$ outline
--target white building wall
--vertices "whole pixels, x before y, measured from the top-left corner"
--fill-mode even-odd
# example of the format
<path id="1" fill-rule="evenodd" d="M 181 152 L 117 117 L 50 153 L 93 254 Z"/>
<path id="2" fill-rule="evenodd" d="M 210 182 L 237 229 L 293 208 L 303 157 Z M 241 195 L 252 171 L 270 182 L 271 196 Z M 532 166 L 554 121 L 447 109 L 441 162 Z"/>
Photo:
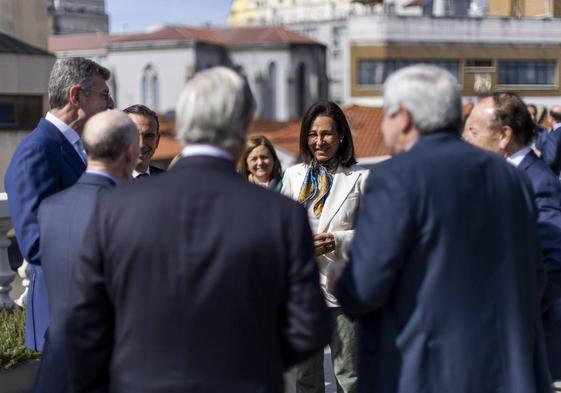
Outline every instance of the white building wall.
<path id="1" fill-rule="evenodd" d="M 276 120 L 283 121 L 291 120 L 291 114 L 289 110 L 288 83 L 291 68 L 291 57 L 288 49 L 237 48 L 229 50 L 231 62 L 235 66 L 240 66 L 247 78 L 257 102 L 257 108 L 256 117 L 262 117 L 266 112 L 263 104 L 268 101 L 263 95 L 263 84 L 266 83 L 269 71 L 269 66 L 273 61 L 276 65 L 276 98 L 275 96 L 276 107 L 274 111 L 276 115 Z"/>
<path id="2" fill-rule="evenodd" d="M 301 22 L 284 26 L 290 30 L 308 37 L 325 45 L 326 47 L 326 61 L 327 75 L 329 79 L 329 99 L 339 103 L 344 102 L 344 60 L 343 56 L 346 39 L 347 25 L 347 19 L 336 19 L 319 22 L 315 21 L 309 22 Z"/>
<path id="3" fill-rule="evenodd" d="M 130 105 L 142 103 L 141 91 L 143 71 L 147 65 L 151 65 L 157 74 L 159 82 L 159 107 L 154 109 L 161 112 L 174 110 L 179 96 L 186 81 L 196 64 L 196 54 L 194 48 L 183 48 L 179 49 L 140 50 L 134 51 L 110 51 L 105 59 L 100 63 L 111 70 L 116 81 L 117 89 L 116 99 L 118 108 L 123 109 Z"/>

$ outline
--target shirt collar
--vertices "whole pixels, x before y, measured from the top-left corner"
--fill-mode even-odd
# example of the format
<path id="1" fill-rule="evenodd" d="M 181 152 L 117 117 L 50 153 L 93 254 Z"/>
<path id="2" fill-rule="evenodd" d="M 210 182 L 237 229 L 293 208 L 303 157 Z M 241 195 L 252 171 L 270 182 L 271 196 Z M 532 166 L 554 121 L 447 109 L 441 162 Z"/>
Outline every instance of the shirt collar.
<path id="1" fill-rule="evenodd" d="M 74 146 L 76 142 L 80 140 L 80 136 L 76 131 L 54 115 L 50 112 L 48 112 L 45 117 L 45 119 L 52 123 L 63 135 L 70 143 L 70 144 Z"/>
<path id="2" fill-rule="evenodd" d="M 188 145 L 183 148 L 182 153 L 182 157 L 199 156 L 208 156 L 220 158 L 225 159 L 232 162 L 234 161 L 232 155 L 223 149 L 209 144 L 191 144 L 193 145 Z"/>
<path id="3" fill-rule="evenodd" d="M 138 177 L 141 173 L 146 174 L 149 176 L 151 175 L 150 168 L 150 166 L 148 166 L 147 170 L 143 172 L 140 172 L 135 169 L 133 170 L 132 177 L 134 178 Z"/>
<path id="4" fill-rule="evenodd" d="M 561 123 L 554 123 L 552 129 L 553 130 L 554 130 L 560 127 L 561 125 Z"/>
<path id="5" fill-rule="evenodd" d="M 527 146 L 510 155 L 512 156 L 507 157 L 507 161 L 513 165 L 517 167 L 518 167 L 521 162 L 527 154 L 531 151 L 531 147 Z"/>
<path id="6" fill-rule="evenodd" d="M 93 170 L 88 170 L 90 169 L 86 170 L 86 173 L 100 176 L 105 177 L 111 180 L 116 184 L 118 184 L 117 180 L 112 176 L 105 172 Z"/>

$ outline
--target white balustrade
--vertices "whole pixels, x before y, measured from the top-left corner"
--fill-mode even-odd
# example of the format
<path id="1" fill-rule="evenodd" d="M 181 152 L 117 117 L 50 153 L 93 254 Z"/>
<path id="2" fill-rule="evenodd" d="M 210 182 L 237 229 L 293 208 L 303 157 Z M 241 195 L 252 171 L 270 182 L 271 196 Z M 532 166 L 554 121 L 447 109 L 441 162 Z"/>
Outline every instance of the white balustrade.
<path id="1" fill-rule="evenodd" d="M 8 200 L 6 193 L 0 193 L 0 308 L 14 307 L 14 301 L 10 298 L 11 284 L 15 277 L 15 273 L 10 266 L 8 256 L 8 248 L 11 244 L 6 235 L 11 227 L 10 215 L 7 202 Z"/>

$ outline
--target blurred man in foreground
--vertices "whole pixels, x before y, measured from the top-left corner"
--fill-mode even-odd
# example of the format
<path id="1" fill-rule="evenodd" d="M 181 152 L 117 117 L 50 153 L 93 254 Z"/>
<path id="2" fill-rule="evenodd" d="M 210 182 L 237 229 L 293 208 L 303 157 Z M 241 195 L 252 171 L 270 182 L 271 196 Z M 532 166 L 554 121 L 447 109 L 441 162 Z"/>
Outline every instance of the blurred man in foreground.
<path id="1" fill-rule="evenodd" d="M 536 211 L 529 186 L 515 168 L 499 158 L 467 144 L 458 137 L 461 120 L 461 99 L 458 83 L 447 71 L 433 66 L 417 65 L 400 70 L 390 76 L 384 85 L 383 139 L 396 156 L 382 164 L 370 175 L 350 254 L 350 260 L 335 286 L 335 294 L 347 312 L 360 317 L 362 332 L 359 359 L 359 392 L 394 393 L 431 392 L 526 393 L 551 392 L 540 317 L 541 259 L 536 227 Z M 331 279 L 336 281 L 339 271 L 334 270 Z"/>
<path id="2" fill-rule="evenodd" d="M 305 210 L 290 199 L 248 182 L 236 173 L 235 164 L 243 151 L 249 122 L 254 111 L 254 100 L 246 81 L 232 70 L 219 67 L 203 71 L 189 81 L 180 97 L 177 109 L 178 138 L 184 143 L 183 157 L 169 172 L 137 182 L 131 182 L 102 195 L 86 237 L 81 261 L 76 269 L 73 293 L 74 305 L 69 320 L 69 350 L 75 393 L 90 392 L 172 393 L 179 392 L 262 392 L 281 393 L 283 389 L 282 371 L 317 352 L 329 341 L 331 324 L 319 285 L 319 277 L 314 258 L 312 237 Z"/>

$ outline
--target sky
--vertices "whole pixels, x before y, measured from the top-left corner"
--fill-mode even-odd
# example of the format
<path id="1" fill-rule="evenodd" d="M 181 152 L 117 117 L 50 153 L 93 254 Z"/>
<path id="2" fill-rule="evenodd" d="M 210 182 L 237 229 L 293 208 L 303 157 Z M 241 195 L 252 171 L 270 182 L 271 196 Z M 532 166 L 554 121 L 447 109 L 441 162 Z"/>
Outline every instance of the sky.
<path id="1" fill-rule="evenodd" d="M 196 27 L 209 23 L 214 26 L 226 26 L 231 0 L 105 0 L 106 6 L 106 11 L 109 15 L 110 21 L 110 33 L 136 32 L 143 31 L 148 27 L 158 24 L 178 24 Z"/>

